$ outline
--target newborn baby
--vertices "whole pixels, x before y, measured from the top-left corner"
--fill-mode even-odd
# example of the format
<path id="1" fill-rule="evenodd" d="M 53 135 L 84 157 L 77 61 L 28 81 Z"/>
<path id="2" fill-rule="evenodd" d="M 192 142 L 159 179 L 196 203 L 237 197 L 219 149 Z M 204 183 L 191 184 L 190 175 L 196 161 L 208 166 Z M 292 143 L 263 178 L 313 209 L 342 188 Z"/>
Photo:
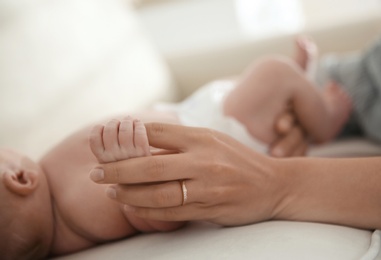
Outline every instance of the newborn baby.
<path id="1" fill-rule="evenodd" d="M 107 123 L 105 127 L 95 127 L 90 136 L 91 149 L 89 143 L 89 127 L 72 135 L 58 145 L 52 150 L 39 162 L 34 162 L 22 155 L 9 150 L 0 150 L 0 192 L 1 196 L 0 235 L 0 242 L 1 259 L 40 259 L 50 255 L 58 255 L 76 252 L 99 244 L 131 236 L 139 232 L 170 231 L 181 227 L 184 223 L 171 223 L 146 220 L 134 217 L 123 210 L 123 205 L 116 203 L 105 196 L 105 186 L 96 184 L 89 179 L 89 171 L 101 162 L 126 159 L 139 156 L 149 156 L 150 152 L 143 122 L 127 117 L 120 121 L 114 120 Z M 95 157 L 91 150 L 95 151 Z"/>

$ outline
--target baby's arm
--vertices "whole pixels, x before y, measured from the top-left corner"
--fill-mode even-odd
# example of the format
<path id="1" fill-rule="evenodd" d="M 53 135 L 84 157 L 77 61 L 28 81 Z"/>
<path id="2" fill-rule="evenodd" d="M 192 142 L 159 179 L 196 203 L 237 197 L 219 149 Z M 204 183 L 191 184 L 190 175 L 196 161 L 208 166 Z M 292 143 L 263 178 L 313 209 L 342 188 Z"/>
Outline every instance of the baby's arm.
<path id="1" fill-rule="evenodd" d="M 337 136 L 345 123 L 346 123 L 352 110 L 352 105 L 349 96 L 343 91 L 339 85 L 333 82 L 328 83 L 323 89 L 319 89 L 312 84 L 304 75 L 295 75 L 295 86 L 296 86 L 292 100 L 292 107 L 299 121 L 306 131 L 312 138 L 312 141 L 320 143 L 329 141 Z"/>
<path id="2" fill-rule="evenodd" d="M 101 125 L 94 126 L 90 136 L 90 146 L 93 153 L 100 163 L 106 163 L 124 160 L 137 157 L 147 156 L 151 156 L 145 127 L 143 123 L 130 117 L 126 117 L 120 121 L 115 119 L 108 122 L 105 126 Z M 124 209 L 125 205 L 121 204 L 121 209 L 128 222 L 135 228 L 140 231 L 146 232 L 159 231 L 171 231 L 183 226 L 184 223 L 180 222 L 170 222 L 147 220 L 136 217 L 132 213 L 127 213 Z M 179 189 L 181 189 L 180 185 L 178 184 Z"/>

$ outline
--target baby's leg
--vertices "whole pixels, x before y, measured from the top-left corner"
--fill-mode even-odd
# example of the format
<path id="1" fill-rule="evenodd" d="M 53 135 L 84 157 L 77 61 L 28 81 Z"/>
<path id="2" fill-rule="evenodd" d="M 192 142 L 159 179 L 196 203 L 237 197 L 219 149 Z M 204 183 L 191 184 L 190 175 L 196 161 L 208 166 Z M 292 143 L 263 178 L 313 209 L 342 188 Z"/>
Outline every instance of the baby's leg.
<path id="1" fill-rule="evenodd" d="M 269 144 L 276 140 L 277 134 L 274 130 L 275 119 L 283 112 L 284 112 L 291 101 L 293 96 L 295 86 L 289 83 L 290 79 L 289 75 L 285 71 L 285 67 L 288 65 L 284 57 L 269 57 L 258 60 L 250 67 L 246 71 L 237 85 L 227 96 L 223 105 L 224 113 L 228 116 L 235 118 L 245 126 L 250 134 L 257 139 L 267 144 Z M 301 70 L 294 62 L 294 66 Z"/>
<path id="2" fill-rule="evenodd" d="M 274 130 L 275 119 L 291 105 L 298 119 L 307 132 L 315 141 L 320 142 L 327 141 L 335 136 L 344 123 L 350 111 L 342 94 L 337 91 L 330 91 L 328 95 L 323 95 L 307 78 L 303 70 L 294 62 L 288 59 L 276 57 L 272 57 L 258 62 L 248 71 L 242 80 L 238 83 L 236 88 L 227 96 L 224 105 L 225 114 L 234 117 L 243 124 L 254 137 L 268 144 L 276 140 L 277 136 Z M 345 108 L 339 112 L 338 107 Z M 333 101 L 340 102 L 335 106 Z"/>
<path id="3" fill-rule="evenodd" d="M 325 141 L 331 140 L 339 134 L 344 124 L 348 121 L 352 111 L 352 101 L 348 94 L 346 93 L 340 85 L 334 82 L 330 82 L 323 88 L 323 92 L 322 94 L 326 104 L 328 110 L 331 123 L 331 132 L 327 134 Z"/>
<path id="4" fill-rule="evenodd" d="M 312 140 L 319 143 L 328 141 L 337 136 L 337 135 L 349 118 L 352 108 L 351 100 L 347 94 L 335 83 L 330 83 L 322 90 L 313 85 L 312 82 L 302 75 L 290 72 L 290 75 L 294 74 L 294 83 L 297 87 L 292 98 L 292 107 L 301 124 L 312 138 Z"/>
<path id="5" fill-rule="evenodd" d="M 326 141 L 335 137 L 339 132 L 349 117 L 352 109 L 352 103 L 348 95 L 344 92 L 340 86 L 333 82 L 329 82 L 323 89 L 321 94 L 325 104 L 327 112 L 326 111 L 329 124 L 326 128 L 327 132 L 321 140 Z M 307 37 L 303 36 L 296 37 L 295 45 L 296 49 L 294 59 L 304 71 L 307 79 L 313 82 L 316 78 L 316 73 L 318 58 L 318 49 L 315 43 Z"/>
<path id="6" fill-rule="evenodd" d="M 310 39 L 304 36 L 300 36 L 296 38 L 295 43 L 295 51 L 294 58 L 295 62 L 299 65 L 306 74 L 308 78 L 312 80 L 314 76 L 316 70 L 316 66 L 318 57 L 318 49 L 315 43 Z"/>

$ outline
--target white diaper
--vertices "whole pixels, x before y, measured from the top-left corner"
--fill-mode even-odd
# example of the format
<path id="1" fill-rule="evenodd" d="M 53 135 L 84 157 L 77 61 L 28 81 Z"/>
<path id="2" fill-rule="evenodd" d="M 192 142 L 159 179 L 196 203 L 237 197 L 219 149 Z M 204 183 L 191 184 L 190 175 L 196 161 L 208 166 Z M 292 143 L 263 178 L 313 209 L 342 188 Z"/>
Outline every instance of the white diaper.
<path id="1" fill-rule="evenodd" d="M 231 90 L 234 86 L 234 81 L 214 81 L 202 87 L 184 101 L 177 104 L 157 104 L 156 109 L 163 111 L 170 111 L 176 113 L 181 123 L 187 126 L 204 127 L 213 129 L 227 134 L 244 144 L 257 151 L 264 153 L 267 151 L 267 146 L 252 137 L 243 125 L 235 119 L 224 115 L 222 106 L 224 98 Z"/>

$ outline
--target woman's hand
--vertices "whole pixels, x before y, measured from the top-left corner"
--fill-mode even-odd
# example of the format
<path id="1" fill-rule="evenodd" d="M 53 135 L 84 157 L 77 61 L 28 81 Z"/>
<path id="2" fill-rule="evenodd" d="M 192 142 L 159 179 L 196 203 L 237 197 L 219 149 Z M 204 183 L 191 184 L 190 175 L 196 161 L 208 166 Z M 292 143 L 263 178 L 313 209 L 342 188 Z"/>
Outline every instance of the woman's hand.
<path id="1" fill-rule="evenodd" d="M 279 137 L 275 142 L 270 145 L 269 150 L 269 155 L 276 157 L 287 157 L 304 156 L 306 153 L 309 145 L 309 141 L 305 132 L 301 126 L 297 121 L 293 112 L 287 109 L 276 121 L 274 126 L 275 130 Z"/>
<path id="2" fill-rule="evenodd" d="M 102 180 L 97 179 L 98 183 L 114 184 L 109 187 L 107 194 L 119 202 L 127 205 L 126 210 L 141 218 L 169 221 L 205 220 L 223 225 L 243 225 L 273 218 L 285 192 L 282 177 L 281 170 L 277 167 L 276 160 L 259 154 L 230 137 L 221 133 L 207 129 L 157 123 L 151 123 L 146 125 L 150 145 L 159 148 L 174 151 L 172 154 L 158 155 L 136 158 L 98 166 L 104 172 Z M 185 190 L 180 185 L 184 179 L 187 198 L 184 205 L 182 205 Z"/>

